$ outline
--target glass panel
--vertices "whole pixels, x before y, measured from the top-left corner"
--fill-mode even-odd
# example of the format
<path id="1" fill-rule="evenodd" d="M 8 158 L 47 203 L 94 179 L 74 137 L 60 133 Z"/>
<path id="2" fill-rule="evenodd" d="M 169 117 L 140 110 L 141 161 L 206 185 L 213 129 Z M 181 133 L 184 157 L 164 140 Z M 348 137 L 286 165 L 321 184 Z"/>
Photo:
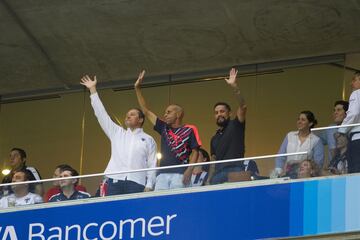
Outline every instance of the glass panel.
<path id="1" fill-rule="evenodd" d="M 21 171 L 14 173 L 12 186 L 2 186 L 1 209 L 51 202 L 62 202 L 70 200 L 82 200 L 97 197 L 117 196 L 122 195 L 126 197 L 134 195 L 136 197 L 140 194 L 150 194 L 146 192 L 162 192 L 167 193 L 177 189 L 200 188 L 208 186 L 220 185 L 226 187 L 226 184 L 241 182 L 245 184 L 250 184 L 250 182 L 261 184 L 261 181 L 273 181 L 277 178 L 281 178 L 282 180 L 315 177 L 321 175 L 317 166 L 306 153 L 287 153 L 277 157 L 267 157 L 252 159 L 233 159 L 210 162 L 206 159 L 200 156 L 197 163 L 193 166 L 175 166 L 163 167 L 157 170 L 149 170 L 145 169 L 137 171 L 116 173 L 109 173 L 105 176 L 84 176 L 80 178 L 72 176 L 77 173 L 69 166 L 62 166 L 59 171 L 59 178 L 55 180 L 49 179 L 42 183 L 26 184 L 18 184 L 17 182 L 25 180 L 25 173 Z M 268 173 L 260 173 L 258 166 L 260 162 L 275 162 L 283 163 L 280 173 L 276 168 Z M 134 179 L 140 179 L 145 176 L 146 187 Z"/>
<path id="2" fill-rule="evenodd" d="M 266 179 L 285 176 L 297 179 L 301 161 L 307 159 L 314 160 L 318 165 L 320 175 L 334 174 L 332 159 L 335 153 L 330 145 L 323 140 L 323 136 L 329 135 L 335 145 L 350 146 L 349 138 L 334 139 L 334 130 L 313 131 L 314 135 L 319 136 L 325 146 L 321 157 L 316 137 L 312 137 L 302 148 L 298 148 L 301 144 L 289 145 L 290 140 L 279 150 L 290 132 L 296 141 L 303 141 L 294 135 L 300 128 L 298 120 L 303 110 L 313 112 L 321 128 L 335 123 L 331 116 L 333 109 L 332 102 L 350 96 L 349 90 L 344 91 L 344 63 L 329 63 L 293 68 L 289 67 L 275 71 L 256 71 L 252 68 L 252 74 L 239 74 L 238 79 L 239 87 L 245 98 L 247 105 L 245 151 L 245 157 L 272 154 L 279 152 L 284 153 L 309 152 L 304 156 L 286 156 L 281 159 L 255 160 L 259 172 L 250 174 L 250 180 Z M 10 150 L 18 145 L 27 151 L 26 165 L 37 167 L 43 178 L 50 178 L 53 174 L 55 166 L 65 163 L 69 164 L 78 170 L 79 174 L 90 174 L 104 171 L 110 159 L 110 142 L 99 125 L 91 106 L 88 92 L 64 95 L 56 99 L 8 104 L 1 106 L 0 131 L 0 155 L 2 162 L 2 170 L 10 167 Z M 168 103 L 176 102 L 185 108 L 184 123 L 197 125 L 202 141 L 202 147 L 209 152 L 211 139 L 218 127 L 214 118 L 213 104 L 219 101 L 229 102 L 233 109 L 232 119 L 234 118 L 238 104 L 236 97 L 223 78 L 218 76 L 218 78 L 203 79 L 196 82 L 167 86 L 144 88 L 143 93 L 153 112 L 161 118 Z M 98 92 L 110 116 L 116 123 L 124 125 L 123 120 L 128 109 L 138 106 L 134 90 L 114 91 L 107 89 Z M 226 180 L 217 180 L 218 175 L 227 164 L 211 164 L 215 170 L 214 179 L 215 183 L 230 182 L 249 180 L 249 174 L 244 172 L 244 164 L 230 164 L 235 167 L 235 171 L 231 170 L 223 174 Z M 101 184 L 106 186 L 109 182 L 103 183 L 103 176 L 81 179 L 81 185 L 85 185 L 88 192 L 94 197 Z M 160 137 L 153 129 L 152 125 L 147 119 L 143 129 L 156 140 L 159 152 L 161 152 Z M 205 170 L 195 167 L 192 175 L 197 176 Z M 52 187 L 52 183 L 48 182 L 42 184 L 45 192 Z M 179 184 L 173 188 L 181 187 L 181 177 L 178 176 Z M 182 173 L 187 169 L 178 169 L 172 171 Z M 165 176 L 157 172 L 157 178 Z M 278 166 L 275 164 L 280 161 L 284 162 Z M 339 170 L 342 174 L 347 171 Z"/>
<path id="3" fill-rule="evenodd" d="M 328 127 L 328 129 L 315 129 L 314 132 L 320 136 L 321 136 L 323 141 L 326 145 L 327 161 L 325 165 L 324 164 L 323 174 L 328 175 L 335 175 L 360 172 L 360 169 L 357 168 L 357 160 L 360 154 L 357 150 L 358 149 L 357 142 L 359 136 L 356 132 L 360 125 L 359 123 L 355 123 L 347 127 L 336 126 Z"/>

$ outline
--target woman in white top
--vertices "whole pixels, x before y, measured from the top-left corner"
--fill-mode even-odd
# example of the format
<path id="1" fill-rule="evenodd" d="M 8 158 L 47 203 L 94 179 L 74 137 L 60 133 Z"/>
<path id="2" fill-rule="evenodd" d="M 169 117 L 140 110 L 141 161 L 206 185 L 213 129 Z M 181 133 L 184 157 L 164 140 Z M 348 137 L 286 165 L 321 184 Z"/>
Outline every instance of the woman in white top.
<path id="1" fill-rule="evenodd" d="M 297 174 L 297 170 L 300 162 L 306 159 L 311 159 L 315 161 L 321 169 L 323 164 L 324 156 L 324 147 L 319 137 L 312 133 L 311 134 L 311 130 L 317 123 L 314 114 L 310 111 L 302 111 L 299 115 L 297 122 L 297 127 L 298 131 L 293 131 L 288 133 L 283 142 L 279 150 L 279 154 L 290 153 L 303 152 L 307 151 L 307 154 L 302 154 L 276 158 L 276 166 L 275 171 L 277 175 L 285 175 L 291 177 L 296 178 Z"/>

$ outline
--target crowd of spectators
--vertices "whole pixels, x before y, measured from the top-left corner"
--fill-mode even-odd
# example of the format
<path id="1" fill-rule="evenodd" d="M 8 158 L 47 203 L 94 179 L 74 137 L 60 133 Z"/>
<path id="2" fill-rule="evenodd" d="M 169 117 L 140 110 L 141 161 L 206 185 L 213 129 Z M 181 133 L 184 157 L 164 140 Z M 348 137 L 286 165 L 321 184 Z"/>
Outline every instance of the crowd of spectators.
<path id="1" fill-rule="evenodd" d="M 231 69 L 229 77 L 225 79 L 228 86 L 232 89 L 238 105 L 233 118 L 231 106 L 224 102 L 219 102 L 214 105 L 214 114 L 217 130 L 211 141 L 210 154 L 204 150 L 196 126 L 183 122 L 184 110 L 179 104 L 171 104 L 166 107 L 162 118 L 150 110 L 140 88 L 144 80 L 145 71 L 141 72 L 134 86 L 140 108 L 132 108 L 126 113 L 125 122 L 125 127 L 119 125 L 112 120 L 104 107 L 96 89 L 97 81 L 96 77 L 91 78 L 86 75 L 81 80 L 81 84 L 89 89 L 92 107 L 100 125 L 111 143 L 111 156 L 105 171 L 105 176 L 95 196 L 104 196 L 210 185 L 228 182 L 270 178 L 260 175 L 256 162 L 252 160 L 240 161 L 231 161 L 223 163 L 198 166 L 172 167 L 177 165 L 243 158 L 245 151 L 245 125 L 247 106 L 237 82 L 237 69 Z M 302 152 L 308 152 L 304 154 L 276 157 L 275 162 L 275 167 L 269 177 L 308 178 L 324 175 L 354 173 L 360 171 L 360 127 L 341 127 L 341 125 L 360 123 L 360 72 L 356 72 L 352 80 L 353 91 L 348 102 L 343 100 L 334 102 L 333 123 L 329 126 L 340 126 L 319 132 L 312 132 L 317 123 L 314 113 L 308 110 L 300 112 L 296 124 L 298 130 L 289 132 L 285 137 L 279 149 L 279 154 Z M 23 183 L 1 187 L 0 208 L 4 208 L 46 202 L 56 202 L 70 200 L 83 199 L 91 197 L 84 186 L 79 185 L 78 172 L 67 164 L 58 165 L 55 169 L 53 177 L 61 179 L 53 182 L 53 187 L 45 190 L 42 183 L 26 183 L 27 181 L 40 180 L 40 174 L 36 168 L 27 166 L 26 162 L 27 156 L 25 150 L 17 147 L 10 150 L 10 173 L 3 178 L 2 183 Z M 161 137 L 161 152 L 163 156 L 159 164 L 156 159 L 157 147 L 152 136 L 144 132 L 142 127 L 146 117 L 154 127 L 154 129 Z M 158 167 L 165 167 L 158 171 L 143 171 L 130 173 L 116 174 L 111 173 Z"/>

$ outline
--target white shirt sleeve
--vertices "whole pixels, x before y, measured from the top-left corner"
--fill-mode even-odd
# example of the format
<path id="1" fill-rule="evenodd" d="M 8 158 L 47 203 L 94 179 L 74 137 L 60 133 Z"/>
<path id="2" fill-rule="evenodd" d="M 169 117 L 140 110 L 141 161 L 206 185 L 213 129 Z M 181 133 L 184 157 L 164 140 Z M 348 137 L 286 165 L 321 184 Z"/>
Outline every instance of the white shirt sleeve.
<path id="1" fill-rule="evenodd" d="M 90 95 L 91 100 L 91 104 L 94 110 L 96 116 L 98 120 L 101 127 L 110 140 L 113 137 L 118 130 L 123 131 L 123 128 L 112 121 L 101 101 L 98 95 L 98 93 L 95 93 Z"/>
<path id="2" fill-rule="evenodd" d="M 156 143 L 153 138 L 150 138 L 149 145 L 149 149 L 147 163 L 147 167 L 150 168 L 154 168 L 156 167 L 157 159 L 157 155 L 156 157 L 157 152 L 157 148 Z M 147 171 L 147 175 L 146 188 L 154 189 L 153 188 L 153 187 L 155 183 L 156 175 L 156 171 Z"/>
<path id="3" fill-rule="evenodd" d="M 341 125 L 346 125 L 350 124 L 359 123 L 360 115 L 360 90 L 355 90 L 351 95 L 349 99 L 349 108 L 346 114 L 347 114 Z M 346 133 L 352 128 L 348 128 L 344 127 L 337 130 L 341 133 Z"/>

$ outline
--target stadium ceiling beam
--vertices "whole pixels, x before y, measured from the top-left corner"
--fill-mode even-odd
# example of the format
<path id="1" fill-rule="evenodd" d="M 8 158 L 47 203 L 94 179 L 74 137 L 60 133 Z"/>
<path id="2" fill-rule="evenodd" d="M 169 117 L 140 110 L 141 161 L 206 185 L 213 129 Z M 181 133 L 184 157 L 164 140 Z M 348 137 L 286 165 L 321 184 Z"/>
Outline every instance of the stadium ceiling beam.
<path id="1" fill-rule="evenodd" d="M 311 57 L 259 63 L 255 63 L 233 66 L 239 70 L 239 77 L 279 73 L 284 72 L 284 69 L 298 67 L 322 64 L 330 64 L 335 67 L 337 67 L 345 62 L 345 54 L 335 54 L 337 55 L 332 55 Z M 206 71 L 185 73 L 179 73 L 170 75 L 150 76 L 152 75 L 146 77 L 146 81 L 143 85 L 144 88 L 170 85 L 183 84 L 205 81 L 209 81 L 222 80 L 229 72 L 229 68 L 215 69 Z M 38 100 L 56 98 L 60 98 L 62 94 L 66 94 L 84 91 L 84 87 L 79 84 L 77 85 L 67 85 L 62 88 L 57 88 L 41 89 L 30 91 L 11 93 L 0 96 L 0 104 L 4 104 L 17 102 Z M 120 79 L 109 82 L 98 83 L 97 89 L 112 89 L 115 91 L 129 90 L 133 88 L 135 78 L 131 79 Z M 345 65 L 343 69 L 347 69 Z"/>

